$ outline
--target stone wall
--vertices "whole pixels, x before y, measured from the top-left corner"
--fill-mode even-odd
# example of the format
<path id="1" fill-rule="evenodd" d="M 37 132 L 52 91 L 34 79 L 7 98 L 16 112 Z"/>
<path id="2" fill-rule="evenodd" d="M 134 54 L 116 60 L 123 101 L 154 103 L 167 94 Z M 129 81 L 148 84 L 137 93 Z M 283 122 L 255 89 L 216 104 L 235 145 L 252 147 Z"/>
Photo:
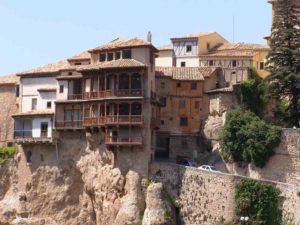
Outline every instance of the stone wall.
<path id="1" fill-rule="evenodd" d="M 13 133 L 14 125 L 11 115 L 17 112 L 18 111 L 18 107 L 15 92 L 15 84 L 2 84 L 0 83 L 0 133 L 0 147 L 6 144 L 7 141 L 11 141 L 13 138 Z"/>
<path id="2" fill-rule="evenodd" d="M 215 225 L 222 221 L 230 221 L 234 214 L 234 209 L 235 205 L 234 201 L 235 191 L 235 185 L 242 177 L 228 174 L 218 173 L 211 173 L 194 168 L 179 166 L 175 164 L 159 163 L 153 163 L 151 169 L 151 175 L 152 179 L 163 183 L 166 190 L 172 199 L 176 199 L 177 204 L 180 209 L 180 218 L 183 224 L 188 225 L 200 224 L 203 225 Z M 282 193 L 280 197 L 281 202 L 280 206 L 282 207 L 284 213 L 289 213 L 294 216 L 296 222 L 300 222 L 300 199 L 299 195 L 300 191 L 300 186 L 266 181 L 262 181 L 271 183 L 280 189 Z"/>

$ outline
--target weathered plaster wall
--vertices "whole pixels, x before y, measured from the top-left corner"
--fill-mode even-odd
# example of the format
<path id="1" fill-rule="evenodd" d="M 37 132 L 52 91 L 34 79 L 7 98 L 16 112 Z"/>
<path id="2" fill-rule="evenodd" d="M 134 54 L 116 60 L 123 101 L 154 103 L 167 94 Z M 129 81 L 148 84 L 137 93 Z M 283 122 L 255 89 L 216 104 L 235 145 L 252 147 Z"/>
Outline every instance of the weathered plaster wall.
<path id="1" fill-rule="evenodd" d="M 188 225 L 200 224 L 203 225 L 214 225 L 219 224 L 220 221 L 230 221 L 234 214 L 234 209 L 235 205 L 234 201 L 235 191 L 235 185 L 242 177 L 228 174 L 218 173 L 211 173 L 194 168 L 179 166 L 175 164 L 159 163 L 153 163 L 151 169 L 151 177 L 156 181 L 162 182 L 166 190 L 171 198 L 176 198 L 176 200 L 180 209 L 180 217 L 183 224 Z M 300 186 L 273 182 L 269 182 L 280 189 L 282 193 L 280 200 L 281 200 L 280 207 L 282 207 L 284 213 L 291 213 L 295 218 L 295 222 L 300 222 L 300 198 L 298 195 L 300 192 Z"/>

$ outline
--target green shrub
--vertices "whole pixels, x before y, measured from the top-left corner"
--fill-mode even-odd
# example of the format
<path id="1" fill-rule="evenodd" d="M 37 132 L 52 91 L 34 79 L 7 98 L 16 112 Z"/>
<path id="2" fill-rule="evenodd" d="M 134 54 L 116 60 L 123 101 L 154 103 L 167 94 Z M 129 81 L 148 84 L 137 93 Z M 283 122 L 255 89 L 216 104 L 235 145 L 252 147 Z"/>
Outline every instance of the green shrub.
<path id="1" fill-rule="evenodd" d="M 249 111 L 234 110 L 227 113 L 226 120 L 221 138 L 221 145 L 222 149 L 221 154 L 225 161 L 229 161 L 251 163 L 256 166 L 263 167 L 267 161 L 270 156 L 274 154 L 274 149 L 280 142 L 280 135 L 281 129 L 276 126 L 269 125 L 253 113 Z"/>
<path id="2" fill-rule="evenodd" d="M 280 190 L 270 184 L 264 184 L 258 181 L 254 180 L 247 179 L 243 179 L 237 183 L 235 189 L 236 189 L 235 202 L 236 204 L 235 209 L 235 213 L 238 218 L 242 216 L 247 216 L 250 218 L 248 224 L 255 225 L 253 224 L 268 225 L 280 225 L 281 221 L 282 213 L 278 206 L 279 200 Z"/>
<path id="3" fill-rule="evenodd" d="M 253 112 L 258 116 L 262 116 L 264 107 L 268 99 L 268 87 L 265 81 L 258 75 L 256 70 L 251 68 L 248 71 L 248 80 L 245 81 L 240 84 L 235 86 L 234 91 L 239 103 L 241 104 L 244 109 L 249 110 Z"/>
<path id="4" fill-rule="evenodd" d="M 17 149 L 17 147 L 16 146 L 12 146 L 10 147 L 4 147 L 0 148 L 0 165 L 6 162 L 7 159 L 11 157 L 16 153 Z"/>

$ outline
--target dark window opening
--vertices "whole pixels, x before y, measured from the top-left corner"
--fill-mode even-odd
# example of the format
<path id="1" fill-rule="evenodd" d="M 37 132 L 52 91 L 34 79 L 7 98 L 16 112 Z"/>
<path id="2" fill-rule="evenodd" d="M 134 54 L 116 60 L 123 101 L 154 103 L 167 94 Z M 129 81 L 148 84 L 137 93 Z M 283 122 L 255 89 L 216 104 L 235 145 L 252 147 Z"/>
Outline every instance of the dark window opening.
<path id="1" fill-rule="evenodd" d="M 131 78 L 131 89 L 141 89 L 141 75 L 139 74 L 133 74 Z"/>
<path id="2" fill-rule="evenodd" d="M 177 88 L 180 88 L 181 87 L 181 83 L 179 81 L 177 84 Z"/>
<path id="3" fill-rule="evenodd" d="M 131 110 L 132 110 L 131 114 L 134 115 L 141 115 L 142 113 L 142 108 L 140 103 L 133 103 L 131 106 Z"/>
<path id="4" fill-rule="evenodd" d="M 33 98 L 32 101 L 32 110 L 36 110 L 37 108 L 37 98 Z"/>
<path id="5" fill-rule="evenodd" d="M 160 97 L 160 102 L 162 107 L 166 107 L 166 103 L 167 103 L 166 97 Z"/>
<path id="6" fill-rule="evenodd" d="M 27 151 L 26 154 L 26 159 L 27 163 L 31 163 L 32 153 L 31 151 Z"/>
<path id="7" fill-rule="evenodd" d="M 120 53 L 119 51 L 115 53 L 115 60 L 117 60 L 121 58 L 121 51 Z"/>
<path id="8" fill-rule="evenodd" d="M 129 115 L 129 104 L 125 103 L 123 103 L 119 105 L 119 115 Z"/>
<path id="9" fill-rule="evenodd" d="M 180 109 L 185 108 L 185 101 L 184 100 L 180 100 L 179 103 L 179 107 Z"/>
<path id="10" fill-rule="evenodd" d="M 47 109 L 51 109 L 52 102 L 50 101 L 48 101 L 47 104 Z"/>
<path id="11" fill-rule="evenodd" d="M 46 122 L 42 122 L 41 125 L 41 137 L 47 137 L 48 135 L 48 123 Z"/>
<path id="12" fill-rule="evenodd" d="M 60 85 L 59 88 L 59 93 L 63 93 L 64 91 L 64 85 Z"/>
<path id="13" fill-rule="evenodd" d="M 191 90 L 196 90 L 197 88 L 197 83 L 196 82 L 192 82 L 191 85 Z"/>
<path id="14" fill-rule="evenodd" d="M 207 50 L 211 49 L 210 48 L 210 44 L 209 41 L 206 45 Z"/>
<path id="15" fill-rule="evenodd" d="M 186 62 L 181 62 L 181 67 L 185 67 L 186 66 Z"/>
<path id="16" fill-rule="evenodd" d="M 82 65 L 82 63 L 80 62 L 76 62 L 75 65 Z"/>
<path id="17" fill-rule="evenodd" d="M 260 67 L 259 68 L 260 70 L 264 70 L 264 62 L 260 62 Z"/>
<path id="18" fill-rule="evenodd" d="M 41 159 L 41 162 L 44 162 L 44 158 L 43 154 L 40 155 Z"/>
<path id="19" fill-rule="evenodd" d="M 192 52 L 192 46 L 191 45 L 187 45 L 186 48 L 186 52 Z"/>
<path id="20" fill-rule="evenodd" d="M 68 72 L 68 75 L 72 75 L 72 72 Z"/>
<path id="21" fill-rule="evenodd" d="M 106 54 L 104 53 L 100 53 L 100 57 L 99 58 L 100 62 L 102 62 L 106 61 Z"/>
<path id="22" fill-rule="evenodd" d="M 186 117 L 181 117 L 180 120 L 180 126 L 188 126 L 188 118 Z"/>
<path id="23" fill-rule="evenodd" d="M 214 66 L 214 61 L 212 60 L 209 61 L 209 66 Z"/>
<path id="24" fill-rule="evenodd" d="M 127 74 L 121 74 L 119 77 L 119 89 L 122 90 L 122 89 L 125 90 L 129 89 L 129 75 Z"/>
<path id="25" fill-rule="evenodd" d="M 164 120 L 162 120 L 160 121 L 161 125 L 164 125 Z"/>
<path id="26" fill-rule="evenodd" d="M 122 54 L 122 58 L 125 59 L 130 59 L 131 57 L 131 50 L 129 49 L 127 50 L 123 50 Z"/>
<path id="27" fill-rule="evenodd" d="M 235 60 L 232 61 L 232 66 L 235 67 L 237 67 L 237 61 Z"/>
<path id="28" fill-rule="evenodd" d="M 15 90 L 16 97 L 19 97 L 20 91 L 19 85 L 16 85 Z"/>
<path id="29" fill-rule="evenodd" d="M 107 61 L 112 61 L 113 59 L 113 53 L 108 53 L 107 56 Z"/>

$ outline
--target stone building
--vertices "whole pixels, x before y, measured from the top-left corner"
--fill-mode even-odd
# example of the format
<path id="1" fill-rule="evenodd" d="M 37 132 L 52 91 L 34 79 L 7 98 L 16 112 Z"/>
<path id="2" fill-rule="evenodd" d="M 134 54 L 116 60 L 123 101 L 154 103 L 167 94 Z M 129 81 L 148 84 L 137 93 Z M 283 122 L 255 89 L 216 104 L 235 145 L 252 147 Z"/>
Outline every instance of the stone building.
<path id="1" fill-rule="evenodd" d="M 13 136 L 14 126 L 13 120 L 11 117 L 11 115 L 17 112 L 19 107 L 18 103 L 19 93 L 19 80 L 17 76 L 15 75 L 10 75 L 6 76 L 0 77 L 0 100 L 1 104 L 0 111 L 0 147 L 6 145 L 8 141 L 9 142 L 13 140 Z"/>

